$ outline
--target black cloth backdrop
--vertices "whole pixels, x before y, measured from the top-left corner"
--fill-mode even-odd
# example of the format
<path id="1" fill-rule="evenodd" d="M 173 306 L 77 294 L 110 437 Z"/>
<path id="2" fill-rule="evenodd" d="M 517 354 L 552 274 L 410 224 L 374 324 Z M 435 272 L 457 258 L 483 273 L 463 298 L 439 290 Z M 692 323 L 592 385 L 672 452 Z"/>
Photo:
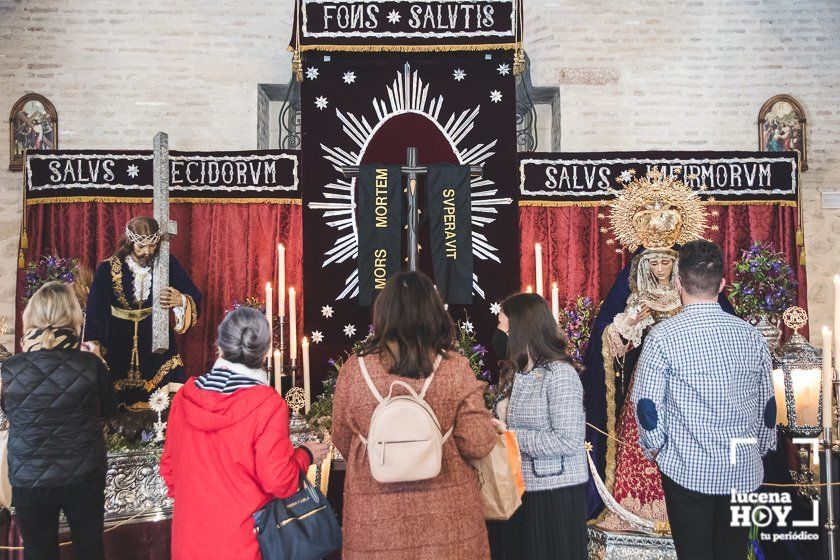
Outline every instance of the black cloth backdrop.
<path id="1" fill-rule="evenodd" d="M 375 298 L 376 293 L 382 289 L 389 278 L 399 271 L 401 265 L 402 199 L 402 180 L 401 165 L 361 165 L 359 170 L 358 251 L 359 285 L 359 305 L 370 306 Z"/>
<path id="2" fill-rule="evenodd" d="M 326 369 L 327 360 L 341 355 L 351 343 L 367 335 L 371 310 L 360 306 L 357 298 L 358 217 L 353 205 L 358 201 L 357 179 L 345 179 L 337 167 L 377 162 L 405 164 L 407 147 L 418 147 L 419 164 L 446 163 L 462 165 L 483 165 L 483 177 L 470 180 L 475 284 L 472 306 L 449 306 L 454 318 L 463 319 L 466 312 L 480 333 L 490 334 L 497 322 L 489 307 L 519 289 L 518 209 L 516 204 L 515 83 L 512 74 L 512 51 L 497 51 L 490 53 L 398 53 L 331 53 L 328 61 L 316 53 L 304 53 L 303 69 L 306 76 L 301 89 L 302 120 L 307 128 L 302 141 L 302 191 L 304 222 L 305 328 L 307 337 L 316 331 L 324 335 L 323 343 L 310 346 L 313 371 Z M 431 276 L 433 271 L 424 178 L 420 176 L 418 198 L 421 202 L 419 268 Z M 404 229 L 402 255 L 406 255 Z"/>
<path id="3" fill-rule="evenodd" d="M 470 184 L 470 167 L 450 164 L 431 164 L 427 175 L 426 198 L 434 276 L 434 281 L 444 301 L 450 304 L 461 304 L 466 305 L 472 303 L 472 284 L 473 262 Z"/>

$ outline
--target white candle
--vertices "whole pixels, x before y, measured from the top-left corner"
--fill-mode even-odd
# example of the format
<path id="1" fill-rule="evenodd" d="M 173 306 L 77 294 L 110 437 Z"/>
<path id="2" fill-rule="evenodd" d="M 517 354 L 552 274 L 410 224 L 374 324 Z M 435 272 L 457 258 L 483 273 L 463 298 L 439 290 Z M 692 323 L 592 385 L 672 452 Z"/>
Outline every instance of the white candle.
<path id="1" fill-rule="evenodd" d="M 824 428 L 832 426 L 833 413 L 832 408 L 833 378 L 833 372 L 831 364 L 832 348 L 832 330 L 825 325 L 822 330 L 823 342 L 823 367 L 822 369 L 823 377 L 822 381 L 823 385 L 822 407 L 823 425 Z"/>
<path id="2" fill-rule="evenodd" d="M 273 354 L 274 368 L 274 381 L 275 389 L 282 397 L 282 380 L 280 372 L 281 372 L 282 356 L 279 350 L 274 350 Z"/>
<path id="3" fill-rule="evenodd" d="M 528 285 L 527 287 L 526 285 L 526 293 L 533 293 L 533 287 L 532 285 Z"/>
<path id="4" fill-rule="evenodd" d="M 309 356 L 309 342 L 307 337 L 303 337 L 301 345 L 303 370 L 303 377 L 305 404 L 305 412 L 309 412 L 311 405 L 310 373 Z"/>
<path id="5" fill-rule="evenodd" d="M 297 351 L 296 313 L 296 292 L 294 287 L 288 288 L 289 308 L 289 356 L 292 361 L 296 361 Z"/>
<path id="6" fill-rule="evenodd" d="M 268 355 L 270 358 L 273 347 L 273 312 L 272 308 L 273 300 L 273 290 L 270 282 L 267 282 L 265 289 L 265 312 L 269 327 L 270 339 L 269 353 Z"/>
<path id="7" fill-rule="evenodd" d="M 278 278 L 277 282 L 278 290 L 278 317 L 285 317 L 285 247 L 281 244 L 277 244 L 278 260 Z"/>
<path id="8" fill-rule="evenodd" d="M 835 363 L 835 370 L 840 370 L 840 275 L 835 275 L 833 279 L 834 285 L 834 304 L 833 327 L 833 333 L 839 333 L 833 337 L 833 353 L 832 353 Z"/>
<path id="9" fill-rule="evenodd" d="M 542 296 L 543 294 L 543 280 L 542 257 L 542 247 L 540 243 L 535 243 L 534 247 L 535 251 L 536 282 L 536 293 Z"/>
<path id="10" fill-rule="evenodd" d="M 559 314 L 560 316 L 559 307 L 559 288 L 556 282 L 552 284 L 551 297 L 552 313 L 554 318 L 556 322 L 559 322 Z"/>

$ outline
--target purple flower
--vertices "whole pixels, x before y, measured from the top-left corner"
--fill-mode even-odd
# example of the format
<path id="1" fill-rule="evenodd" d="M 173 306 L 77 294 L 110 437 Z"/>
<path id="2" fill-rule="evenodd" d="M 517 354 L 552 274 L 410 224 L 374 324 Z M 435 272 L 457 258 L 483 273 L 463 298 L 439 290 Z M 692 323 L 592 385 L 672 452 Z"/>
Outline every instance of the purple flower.
<path id="1" fill-rule="evenodd" d="M 141 442 L 146 443 L 150 442 L 152 439 L 154 435 L 151 431 L 147 431 L 145 430 L 141 432 Z"/>
<path id="2" fill-rule="evenodd" d="M 752 295 L 755 293 L 754 289 L 749 287 L 745 287 L 744 289 L 743 287 L 743 294 L 746 295 Z"/>
<path id="3" fill-rule="evenodd" d="M 477 344 L 472 347 L 472 351 L 482 356 L 486 354 L 487 350 L 484 346 L 480 344 Z"/>
<path id="4" fill-rule="evenodd" d="M 327 361 L 329 366 L 335 366 L 335 362 L 336 363 L 334 359 L 331 358 Z"/>

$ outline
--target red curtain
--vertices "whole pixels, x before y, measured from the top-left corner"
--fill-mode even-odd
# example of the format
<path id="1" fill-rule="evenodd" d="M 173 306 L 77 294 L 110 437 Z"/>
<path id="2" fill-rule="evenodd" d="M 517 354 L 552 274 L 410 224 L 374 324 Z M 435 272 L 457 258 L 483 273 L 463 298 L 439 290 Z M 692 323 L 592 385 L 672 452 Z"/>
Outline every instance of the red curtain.
<path id="1" fill-rule="evenodd" d="M 525 206 L 520 208 L 521 258 L 521 277 L 523 286 L 535 284 L 534 243 L 542 243 L 544 295 L 550 297 L 551 282 L 557 282 L 561 301 L 570 300 L 580 295 L 588 295 L 600 301 L 606 296 L 618 273 L 631 257 L 626 251 L 616 252 L 617 245 L 608 245 L 612 233 L 600 231 L 609 227 L 608 220 L 598 218 L 599 214 L 609 215 L 607 207 L 555 207 Z M 708 207 L 710 212 L 719 212 L 718 216 L 710 216 L 709 224 L 719 229 L 706 231 L 706 237 L 721 246 L 724 254 L 726 276 L 730 282 L 732 265 L 753 241 L 768 241 L 786 256 L 799 281 L 798 305 L 807 309 L 805 268 L 799 266 L 799 254 L 795 242 L 797 223 L 797 211 L 795 207 L 776 205 L 722 205 Z"/>
<path id="2" fill-rule="evenodd" d="M 241 301 L 250 295 L 264 299 L 266 281 L 276 285 L 277 267 L 277 242 L 286 245 L 286 286 L 300 286 L 302 279 L 301 209 L 299 205 L 218 203 L 178 204 L 171 205 L 171 219 L 177 221 L 179 234 L 171 242 L 171 251 L 186 268 L 203 295 L 202 313 L 198 323 L 185 335 L 178 337 L 177 344 L 184 360 L 188 375 L 200 375 L 215 359 L 214 343 L 217 326 L 235 300 Z M 152 215 L 151 204 L 83 202 L 34 205 L 27 208 L 27 227 L 29 247 L 25 253 L 26 261 L 30 262 L 45 254 L 79 258 L 83 265 L 92 268 L 111 255 L 127 221 L 136 215 Z M 302 298 L 298 297 L 298 330 L 302 330 Z M 21 333 L 20 317 L 22 309 L 18 301 L 16 332 Z"/>

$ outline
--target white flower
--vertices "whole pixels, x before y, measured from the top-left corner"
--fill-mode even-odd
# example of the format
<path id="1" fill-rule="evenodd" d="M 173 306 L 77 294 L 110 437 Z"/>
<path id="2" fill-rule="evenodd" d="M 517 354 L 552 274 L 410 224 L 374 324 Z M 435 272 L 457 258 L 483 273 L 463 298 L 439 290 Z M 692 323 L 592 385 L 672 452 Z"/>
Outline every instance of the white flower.
<path id="1" fill-rule="evenodd" d="M 505 63 L 498 65 L 497 70 L 500 75 L 508 75 L 510 72 L 510 65 L 506 63 Z"/>
<path id="2" fill-rule="evenodd" d="M 501 305 L 497 302 L 495 302 L 490 305 L 490 310 L 491 314 L 496 315 L 500 314 L 501 309 Z"/>
<path id="3" fill-rule="evenodd" d="M 328 305 L 326 305 L 321 308 L 321 312 L 322 316 L 326 318 L 330 318 L 333 316 L 334 312 L 332 307 Z"/>
<path id="4" fill-rule="evenodd" d="M 322 332 L 315 330 L 317 331 L 312 331 L 311 336 L 311 338 L 313 343 L 318 344 L 322 342 L 324 337 L 324 336 Z"/>
<path id="5" fill-rule="evenodd" d="M 306 71 L 306 77 L 311 80 L 314 80 L 318 78 L 319 72 L 317 68 L 315 67 L 309 67 Z"/>
<path id="6" fill-rule="evenodd" d="M 160 388 L 151 394 L 149 400 L 150 409 L 158 413 L 161 413 L 169 407 L 169 395 L 166 388 Z"/>
<path id="7" fill-rule="evenodd" d="M 328 104 L 328 102 L 327 98 L 323 96 L 318 96 L 315 101 L 315 104 L 318 109 L 322 110 L 326 108 Z"/>
<path id="8" fill-rule="evenodd" d="M 501 92 L 497 90 L 494 90 L 490 92 L 490 99 L 492 102 L 497 103 L 501 101 L 502 100 L 502 96 Z"/>
<path id="9" fill-rule="evenodd" d="M 356 332 L 356 328 L 353 324 L 349 324 L 345 326 L 343 330 L 344 334 L 348 337 L 353 337 Z"/>
<path id="10" fill-rule="evenodd" d="M 474 327 L 471 322 L 467 320 L 462 323 L 462 328 L 466 333 L 471 334 L 474 332 Z"/>
<path id="11" fill-rule="evenodd" d="M 127 169 L 127 173 L 130 178 L 136 178 L 139 174 L 139 167 L 136 165 L 129 165 Z"/>
<path id="12" fill-rule="evenodd" d="M 356 79 L 356 74 L 352 71 L 348 71 L 343 74 L 342 80 L 347 84 L 351 84 L 354 83 Z"/>
<path id="13" fill-rule="evenodd" d="M 621 181 L 626 183 L 631 181 L 632 175 L 630 171 L 629 170 L 625 170 L 620 173 L 620 179 Z"/>
<path id="14" fill-rule="evenodd" d="M 389 23 L 394 24 L 398 23 L 400 21 L 401 17 L 397 10 L 392 10 L 392 11 L 388 13 L 387 18 L 389 22 Z"/>
<path id="15" fill-rule="evenodd" d="M 454 70 L 453 74 L 453 78 L 457 81 L 462 81 L 466 76 L 466 72 L 462 69 L 459 68 Z"/>

